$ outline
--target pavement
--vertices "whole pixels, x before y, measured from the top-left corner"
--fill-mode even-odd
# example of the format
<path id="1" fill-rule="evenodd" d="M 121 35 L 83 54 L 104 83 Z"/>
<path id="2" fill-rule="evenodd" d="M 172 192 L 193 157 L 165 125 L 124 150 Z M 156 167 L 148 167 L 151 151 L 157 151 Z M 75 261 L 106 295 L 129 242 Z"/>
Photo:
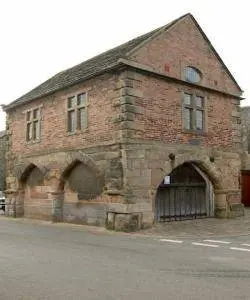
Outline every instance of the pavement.
<path id="1" fill-rule="evenodd" d="M 211 299 L 250 299 L 250 234 L 242 222 L 247 226 L 247 218 L 232 220 L 205 219 L 193 222 L 186 221 L 168 224 L 132 234 L 106 231 L 102 228 L 65 224 L 55 224 L 48 222 L 24 219 L 10 219 L 0 216 L 0 300 L 73 299 L 141 300 L 186 299 L 190 300 Z M 220 224 L 222 228 L 218 229 L 216 224 Z"/>
<path id="2" fill-rule="evenodd" d="M 160 223 L 155 225 L 151 228 L 140 232 L 141 234 L 150 235 L 156 235 L 172 237 L 191 237 L 195 235 L 199 237 L 228 236 L 233 236 L 246 235 L 250 234 L 250 208 L 245 208 L 245 215 L 242 217 L 238 217 L 234 219 L 228 219 L 208 218 L 189 220 L 173 222 Z"/>

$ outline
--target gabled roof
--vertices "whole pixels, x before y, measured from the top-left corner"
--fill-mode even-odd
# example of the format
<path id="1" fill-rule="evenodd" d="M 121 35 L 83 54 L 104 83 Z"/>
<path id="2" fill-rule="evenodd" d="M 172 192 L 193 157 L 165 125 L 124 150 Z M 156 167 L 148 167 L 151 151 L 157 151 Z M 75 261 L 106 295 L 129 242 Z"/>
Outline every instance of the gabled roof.
<path id="1" fill-rule="evenodd" d="M 209 45 L 209 46 L 213 52 L 224 68 L 225 70 L 228 74 L 239 90 L 239 91 L 243 92 L 243 91 L 232 74 L 229 70 L 220 56 L 213 46 L 212 44 L 196 20 L 193 16 L 192 14 L 189 14 L 195 24 L 201 33 L 203 37 Z"/>
<path id="2" fill-rule="evenodd" d="M 4 109 L 7 110 L 20 105 L 50 94 L 78 83 L 119 66 L 119 59 L 124 58 L 131 51 L 139 47 L 149 40 L 163 31 L 167 30 L 180 20 L 188 16 L 191 17 L 217 57 L 223 65 L 232 79 L 240 90 L 241 90 L 234 78 L 227 68 L 218 54 L 215 50 L 195 19 L 191 14 L 186 14 L 168 24 L 136 38 L 130 41 L 112 49 L 94 57 L 69 69 L 62 71 L 35 88 L 29 92 L 8 105 L 4 106 Z"/>
<path id="3" fill-rule="evenodd" d="M 73 67 L 69 69 L 63 71 L 57 74 L 21 97 L 17 99 L 8 105 L 4 106 L 5 111 L 6 110 L 31 101 L 38 98 L 52 93 L 73 85 L 113 68 L 119 64 L 118 62 L 119 58 L 126 57 L 126 54 L 138 46 L 143 42 L 151 38 L 163 28 L 166 28 L 171 26 L 178 21 L 187 15 L 181 17 L 162 27 L 156 29 L 150 32 L 140 36 L 112 49 L 107 51 Z"/>

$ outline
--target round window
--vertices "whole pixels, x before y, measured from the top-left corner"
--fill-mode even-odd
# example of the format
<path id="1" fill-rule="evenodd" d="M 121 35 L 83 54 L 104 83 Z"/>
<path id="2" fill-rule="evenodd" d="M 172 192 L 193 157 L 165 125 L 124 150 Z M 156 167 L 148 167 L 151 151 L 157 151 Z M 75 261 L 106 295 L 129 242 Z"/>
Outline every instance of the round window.
<path id="1" fill-rule="evenodd" d="M 189 66 L 185 68 L 184 72 L 185 80 L 193 83 L 196 83 L 200 82 L 201 78 L 201 72 L 197 69 L 193 67 L 192 67 Z"/>

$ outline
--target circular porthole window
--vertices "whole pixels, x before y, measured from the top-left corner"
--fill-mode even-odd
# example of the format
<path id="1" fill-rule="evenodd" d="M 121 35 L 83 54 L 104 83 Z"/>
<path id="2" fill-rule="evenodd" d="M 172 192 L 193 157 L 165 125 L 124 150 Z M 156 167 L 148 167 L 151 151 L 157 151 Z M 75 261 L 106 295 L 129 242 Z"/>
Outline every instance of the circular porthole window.
<path id="1" fill-rule="evenodd" d="M 196 83 L 200 82 L 202 77 L 201 76 L 201 72 L 197 69 L 193 67 L 189 66 L 186 66 L 184 70 L 184 74 L 185 80 L 189 82 Z"/>

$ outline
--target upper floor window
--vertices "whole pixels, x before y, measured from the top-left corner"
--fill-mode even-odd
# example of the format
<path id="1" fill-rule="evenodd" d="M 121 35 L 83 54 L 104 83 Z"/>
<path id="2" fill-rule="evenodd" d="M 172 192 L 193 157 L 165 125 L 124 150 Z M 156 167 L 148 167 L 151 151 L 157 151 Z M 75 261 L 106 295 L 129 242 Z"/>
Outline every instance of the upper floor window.
<path id="1" fill-rule="evenodd" d="M 72 133 L 76 131 L 77 130 L 84 130 L 87 126 L 86 98 L 86 93 L 82 93 L 68 98 L 67 107 L 67 120 L 68 126 L 67 130 Z"/>
<path id="2" fill-rule="evenodd" d="M 41 131 L 40 128 L 41 124 L 40 112 L 40 108 L 35 108 L 35 109 L 27 111 L 26 114 L 26 140 L 28 141 L 32 141 L 39 140 L 40 138 Z"/>
<path id="3" fill-rule="evenodd" d="M 194 94 L 192 94 L 184 93 L 183 106 L 183 117 L 184 129 L 192 131 L 203 132 L 204 132 L 205 122 L 205 114 L 204 97 L 198 96 Z"/>
<path id="4" fill-rule="evenodd" d="M 201 81 L 201 72 L 197 69 L 193 67 L 189 66 L 187 67 L 185 67 L 184 72 L 184 77 L 186 81 L 194 83 L 197 83 Z"/>

